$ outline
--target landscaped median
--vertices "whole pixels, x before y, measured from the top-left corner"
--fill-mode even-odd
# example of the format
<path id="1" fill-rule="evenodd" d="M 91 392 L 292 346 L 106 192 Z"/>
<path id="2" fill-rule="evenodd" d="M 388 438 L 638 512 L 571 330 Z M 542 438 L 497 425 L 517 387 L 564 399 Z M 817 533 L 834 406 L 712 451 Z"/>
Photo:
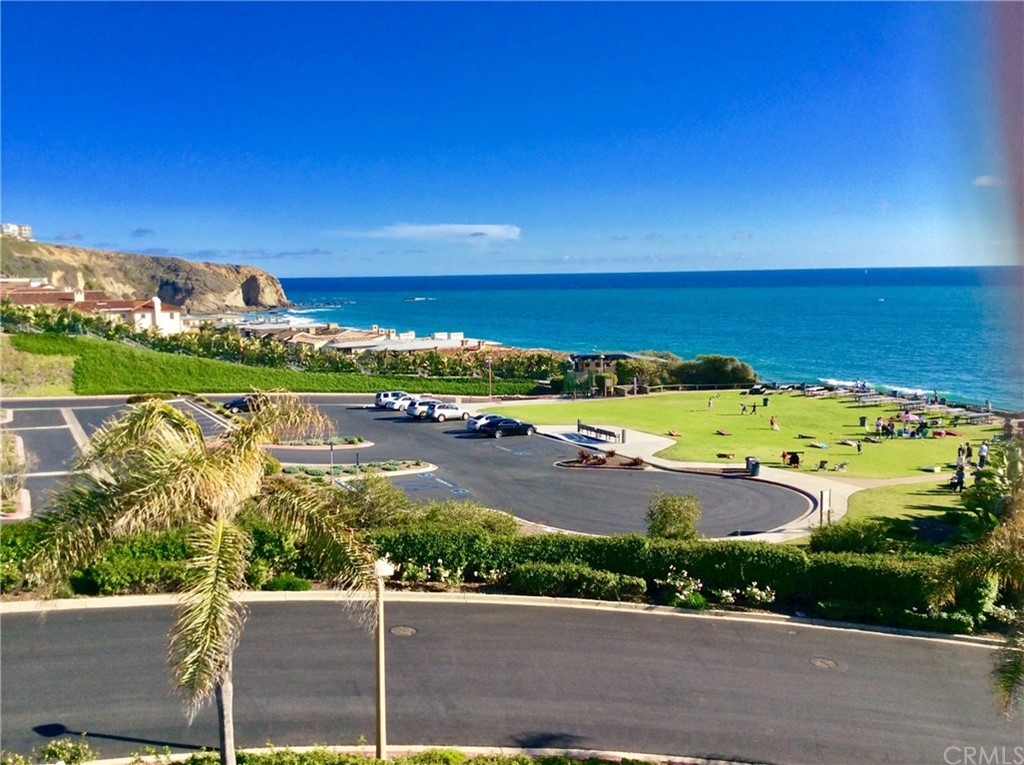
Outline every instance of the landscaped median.
<path id="1" fill-rule="evenodd" d="M 237 765 L 373 765 L 384 762 L 394 765 L 611 765 L 625 765 L 659 763 L 702 765 L 714 765 L 723 761 L 715 759 L 669 757 L 664 755 L 587 749 L 552 748 L 486 747 L 439 748 L 427 746 L 402 746 L 385 761 L 375 758 L 373 746 L 345 746 L 275 747 L 236 751 Z M 221 765 L 218 751 L 174 754 L 147 751 L 128 758 L 98 760 L 85 734 L 78 739 L 64 738 L 49 742 L 29 757 L 2 751 L 2 765 L 26 765 L 61 762 L 65 765 L 140 765 L 145 762 L 160 765 Z"/>
<path id="2" fill-rule="evenodd" d="M 677 542 L 640 536 L 590 537 L 571 535 L 518 536 L 504 529 L 489 532 L 481 528 L 449 528 L 443 521 L 418 523 L 399 529 L 372 529 L 366 536 L 397 565 L 393 587 L 590 598 L 697 608 L 754 609 L 915 629 L 968 633 L 1000 626 L 990 614 L 998 592 L 991 580 L 961 582 L 954 602 L 944 610 L 929 609 L 929 587 L 943 560 L 942 556 L 808 552 L 800 548 L 762 543 L 717 541 Z M 112 545 L 100 559 L 71 578 L 74 593 L 104 595 L 174 591 L 182 581 L 188 549 L 185 532 L 148 533 Z M 248 527 L 254 545 L 247 581 L 255 588 L 278 589 L 308 587 L 307 580 L 317 580 L 314 564 L 289 535 L 263 523 Z M 0 583 L 6 593 L 31 593 L 21 574 L 21 564 L 33 550 L 39 525 L 31 521 L 6 529 L 0 544 Z"/>

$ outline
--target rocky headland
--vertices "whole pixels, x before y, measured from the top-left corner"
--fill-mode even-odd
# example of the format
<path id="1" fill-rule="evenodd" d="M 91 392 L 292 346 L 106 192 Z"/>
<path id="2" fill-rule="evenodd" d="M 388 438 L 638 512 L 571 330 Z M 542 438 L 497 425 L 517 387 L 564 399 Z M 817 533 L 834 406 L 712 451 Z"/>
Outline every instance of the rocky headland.
<path id="1" fill-rule="evenodd" d="M 150 256 L 19 240 L 4 236 L 0 245 L 0 273 L 9 277 L 46 278 L 53 285 L 104 291 L 113 298 L 144 299 L 156 296 L 166 303 L 184 306 L 188 312 L 195 314 L 229 311 L 262 310 L 290 305 L 277 277 L 252 266 L 195 262 L 175 257 Z"/>

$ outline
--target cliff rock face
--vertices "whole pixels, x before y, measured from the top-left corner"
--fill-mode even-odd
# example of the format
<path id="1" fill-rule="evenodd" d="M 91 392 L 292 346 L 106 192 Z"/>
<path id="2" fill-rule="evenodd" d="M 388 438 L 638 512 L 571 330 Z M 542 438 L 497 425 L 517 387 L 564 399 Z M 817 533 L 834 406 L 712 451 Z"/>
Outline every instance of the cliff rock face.
<path id="1" fill-rule="evenodd" d="M 4 276 L 48 278 L 53 285 L 102 290 L 112 297 L 142 299 L 156 296 L 166 303 L 184 306 L 188 312 L 195 314 L 223 311 L 260 310 L 288 305 L 288 300 L 277 278 L 265 271 L 250 266 L 193 262 L 173 257 L 156 257 L 17 240 L 3 236 L 0 269 Z"/>

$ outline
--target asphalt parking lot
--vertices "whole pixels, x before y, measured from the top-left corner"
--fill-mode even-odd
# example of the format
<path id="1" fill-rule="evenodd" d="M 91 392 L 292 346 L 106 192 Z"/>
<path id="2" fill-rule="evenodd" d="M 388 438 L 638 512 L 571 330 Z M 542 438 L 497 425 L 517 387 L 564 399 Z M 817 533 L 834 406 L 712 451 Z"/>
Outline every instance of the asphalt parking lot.
<path id="1" fill-rule="evenodd" d="M 525 520 L 566 530 L 595 534 L 643 532 L 647 504 L 654 491 L 699 496 L 704 510 L 699 529 L 707 536 L 720 537 L 761 531 L 777 527 L 807 511 L 807 501 L 801 494 L 770 483 L 717 476 L 664 471 L 589 470 L 558 468 L 555 463 L 575 456 L 578 446 L 538 435 L 490 439 L 466 432 L 463 421 L 440 423 L 415 420 L 401 413 L 374 409 L 370 396 L 307 396 L 336 422 L 340 436 L 360 436 L 373 444 L 353 449 L 335 448 L 333 455 L 334 464 L 375 461 L 418 459 L 437 465 L 439 470 L 392 479 L 416 500 L 466 499 L 511 512 Z M 13 420 L 3 427 L 20 435 L 31 461 L 27 484 L 36 514 L 46 507 L 48 495 L 71 467 L 79 446 L 105 421 L 124 410 L 124 398 L 99 397 L 5 402 L 3 407 L 13 411 Z M 286 463 L 327 465 L 332 458 L 328 449 L 314 451 L 278 447 L 273 454 Z M 186 403 L 177 404 L 195 414 L 208 434 L 224 427 L 224 422 L 205 409 Z M 224 402 L 232 396 L 210 396 Z"/>

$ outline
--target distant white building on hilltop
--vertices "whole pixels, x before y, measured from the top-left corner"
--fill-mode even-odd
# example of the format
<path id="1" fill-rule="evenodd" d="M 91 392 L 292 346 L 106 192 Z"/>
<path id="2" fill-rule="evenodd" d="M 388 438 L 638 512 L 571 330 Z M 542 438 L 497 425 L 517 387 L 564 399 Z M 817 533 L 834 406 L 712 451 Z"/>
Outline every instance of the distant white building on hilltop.
<path id="1" fill-rule="evenodd" d="M 3 223 L 0 226 L 0 234 L 26 241 L 33 241 L 32 234 L 32 230 L 31 226 L 23 224 Z"/>

